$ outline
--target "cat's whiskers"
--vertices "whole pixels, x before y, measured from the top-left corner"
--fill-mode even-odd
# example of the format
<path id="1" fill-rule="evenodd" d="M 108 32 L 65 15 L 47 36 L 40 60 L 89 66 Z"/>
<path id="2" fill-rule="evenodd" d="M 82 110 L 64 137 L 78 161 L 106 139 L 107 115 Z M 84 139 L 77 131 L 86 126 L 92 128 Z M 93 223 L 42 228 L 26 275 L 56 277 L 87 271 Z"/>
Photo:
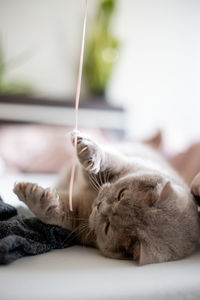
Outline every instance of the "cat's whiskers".
<path id="1" fill-rule="evenodd" d="M 63 245 L 66 241 L 70 242 L 74 239 L 77 239 L 78 240 L 80 236 L 84 234 L 84 232 L 86 232 L 89 228 L 87 224 L 81 224 L 80 226 L 80 224 L 72 230 L 71 231 L 70 233 L 63 242 Z M 76 234 L 75 235 L 75 236 L 72 235 Z"/>
<path id="2" fill-rule="evenodd" d="M 104 172 L 105 176 L 105 182 L 103 183 L 110 183 L 109 179 L 110 175 L 110 174 L 109 170 L 105 170 Z"/>
<path id="3" fill-rule="evenodd" d="M 89 230 L 87 234 L 86 235 L 86 239 L 89 238 L 90 235 L 92 235 L 93 239 L 95 237 L 94 230 L 93 230 L 88 227 Z"/>
<path id="4" fill-rule="evenodd" d="M 103 186 L 105 184 L 104 173 L 105 172 L 101 172 L 102 184 Z"/>
<path id="5" fill-rule="evenodd" d="M 106 183 L 105 178 L 105 171 L 102 172 L 103 184 L 105 184 Z"/>
<path id="6" fill-rule="evenodd" d="M 77 236 L 73 236 L 75 233 L 76 235 L 76 232 L 78 228 L 78 226 L 72 230 L 71 231 L 67 236 L 65 240 L 64 239 L 63 244 L 66 244 L 64 243 L 68 241 L 70 243 L 72 240 L 77 238 Z"/>
<path id="7" fill-rule="evenodd" d="M 89 174 L 89 178 L 88 176 L 89 180 L 89 182 L 93 188 L 97 191 L 97 187 L 93 181 L 93 180 Z"/>
<path id="8" fill-rule="evenodd" d="M 81 218 L 77 216 L 78 217 L 71 215 L 69 215 L 69 214 L 65 216 L 65 222 L 68 221 L 70 221 L 71 226 L 73 226 L 80 223 L 81 222 L 87 222 L 88 220 L 88 218 Z"/>
<path id="9" fill-rule="evenodd" d="M 78 236 L 84 235 L 84 240 L 83 238 L 82 243 L 84 246 L 84 241 L 85 241 L 87 245 L 87 240 L 93 240 L 95 239 L 95 235 L 94 230 L 93 230 L 89 228 L 89 224 L 87 223 L 84 224 L 81 224 L 81 230 L 78 231 Z"/>
<path id="10" fill-rule="evenodd" d="M 100 189 L 100 185 L 98 181 L 96 176 L 93 174 L 91 174 L 91 177 L 96 184 L 98 188 L 98 191 Z"/>
<path id="11" fill-rule="evenodd" d="M 91 176 L 92 175 L 89 175 L 89 179 L 90 183 L 94 189 L 98 192 L 99 192 L 99 188 L 94 180 Z"/>
<path id="12" fill-rule="evenodd" d="M 95 187 L 96 187 L 96 191 L 99 192 L 99 187 L 95 180 L 93 178 L 92 181 Z"/>
<path id="13" fill-rule="evenodd" d="M 89 177 L 90 177 L 92 181 L 95 185 L 97 188 L 98 193 L 101 188 L 102 190 L 102 188 L 97 179 L 96 176 L 95 176 L 92 174 L 90 174 Z"/>
<path id="14" fill-rule="evenodd" d="M 76 233 L 76 236 L 79 237 L 84 234 L 86 233 L 87 235 L 89 228 L 88 223 L 84 224 L 79 224 L 79 228 L 78 226 Z"/>
<path id="15" fill-rule="evenodd" d="M 97 176 L 94 176 L 94 179 L 98 185 L 99 189 L 102 189 L 101 182 L 99 183 Z M 100 177 L 99 176 L 99 178 L 100 178 Z"/>
<path id="16" fill-rule="evenodd" d="M 68 217 L 67 215 L 67 219 L 71 220 L 75 220 L 86 221 L 89 219 L 87 218 L 85 218 L 73 217 L 74 216 L 70 217 L 72 216 Z"/>
<path id="17" fill-rule="evenodd" d="M 82 223 L 78 224 L 75 228 L 72 229 L 70 234 L 75 234 L 73 233 L 77 234 L 78 233 L 78 235 L 76 235 L 76 238 L 79 234 L 79 233 L 83 232 L 81 231 L 85 232 L 84 231 L 87 227 L 88 221 L 86 224 Z"/>
<path id="18" fill-rule="evenodd" d="M 110 184 L 110 181 L 111 171 L 108 171 L 108 181 Z"/>
<path id="19" fill-rule="evenodd" d="M 109 176 L 109 170 L 107 170 L 106 175 L 106 182 L 108 182 Z"/>
<path id="20" fill-rule="evenodd" d="M 101 174 L 101 172 L 98 173 L 101 186 L 103 185 Z"/>
<path id="21" fill-rule="evenodd" d="M 110 176 L 109 170 L 106 170 L 103 172 L 104 176 L 104 184 L 109 182 L 109 174 Z"/>

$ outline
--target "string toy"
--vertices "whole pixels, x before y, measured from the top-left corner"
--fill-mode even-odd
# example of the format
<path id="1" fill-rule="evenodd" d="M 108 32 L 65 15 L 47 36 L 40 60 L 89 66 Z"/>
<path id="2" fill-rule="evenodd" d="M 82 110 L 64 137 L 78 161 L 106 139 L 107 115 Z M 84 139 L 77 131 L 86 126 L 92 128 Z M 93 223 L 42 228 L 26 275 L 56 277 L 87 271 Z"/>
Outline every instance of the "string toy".
<path id="1" fill-rule="evenodd" d="M 83 26 L 82 39 L 81 48 L 79 65 L 78 76 L 76 92 L 75 105 L 75 130 L 78 131 L 78 111 L 79 107 L 80 93 L 82 76 L 83 60 L 84 54 L 85 38 L 86 26 L 87 20 L 88 0 L 85 0 L 85 12 Z M 69 205 L 70 211 L 73 211 L 72 199 L 73 197 L 73 190 L 75 174 L 76 163 L 77 145 L 77 135 L 75 136 L 74 147 L 75 151 L 74 153 L 72 165 L 70 181 L 69 188 Z"/>

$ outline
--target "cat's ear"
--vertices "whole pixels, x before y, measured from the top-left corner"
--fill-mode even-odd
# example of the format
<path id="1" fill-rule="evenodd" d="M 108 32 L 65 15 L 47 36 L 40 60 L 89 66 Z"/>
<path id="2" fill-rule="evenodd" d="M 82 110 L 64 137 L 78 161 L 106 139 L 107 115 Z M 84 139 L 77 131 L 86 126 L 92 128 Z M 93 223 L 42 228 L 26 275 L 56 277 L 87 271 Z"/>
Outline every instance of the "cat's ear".
<path id="1" fill-rule="evenodd" d="M 151 194 L 148 195 L 150 196 L 146 199 L 146 203 L 149 205 L 147 206 L 153 206 L 157 201 L 161 202 L 164 201 L 170 197 L 174 194 L 174 190 L 171 183 L 170 182 L 169 180 L 164 186 L 161 191 L 159 197 L 155 197 L 155 195 Z"/>
<path id="2" fill-rule="evenodd" d="M 200 206 L 200 171 L 194 178 L 191 184 L 191 192 L 195 198 L 196 201 L 199 206 Z"/>
<path id="3" fill-rule="evenodd" d="M 140 243 L 139 260 L 138 258 L 139 265 L 143 265 L 156 263 L 160 262 L 158 258 L 154 255 L 151 253 L 150 249 L 146 244 L 142 243 Z"/>
<path id="4" fill-rule="evenodd" d="M 161 203 L 163 203 L 166 201 L 171 204 L 169 205 L 174 208 L 174 211 L 177 211 L 177 209 L 180 213 L 187 209 L 188 203 L 188 198 L 185 193 L 185 189 L 183 187 L 173 184 L 169 181 L 168 181 L 163 188 L 160 194 L 159 200 L 157 200 Z M 180 200 L 181 198 L 181 202 Z"/>
<path id="5" fill-rule="evenodd" d="M 170 197 L 175 193 L 171 183 L 169 180 L 164 186 L 160 194 L 159 201 L 164 201 Z"/>
<path id="6" fill-rule="evenodd" d="M 138 262 L 140 266 L 141 265 L 144 265 L 153 263 L 157 262 L 154 256 L 151 254 L 150 249 L 145 242 L 137 241 L 134 243 L 133 254 L 133 260 Z"/>

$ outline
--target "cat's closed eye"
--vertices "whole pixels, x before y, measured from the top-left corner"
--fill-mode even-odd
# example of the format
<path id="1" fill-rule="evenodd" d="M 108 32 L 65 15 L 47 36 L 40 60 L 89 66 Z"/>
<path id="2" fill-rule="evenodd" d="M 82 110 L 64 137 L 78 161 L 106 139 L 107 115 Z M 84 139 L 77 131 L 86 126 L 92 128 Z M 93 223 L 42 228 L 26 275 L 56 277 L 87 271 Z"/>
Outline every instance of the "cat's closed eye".
<path id="1" fill-rule="evenodd" d="M 127 189 L 123 188 L 120 192 L 118 196 L 118 201 L 122 200 L 127 191 Z"/>
<path id="2" fill-rule="evenodd" d="M 105 227 L 105 231 L 104 229 L 106 236 L 107 234 L 110 226 L 110 222 L 108 222 Z"/>

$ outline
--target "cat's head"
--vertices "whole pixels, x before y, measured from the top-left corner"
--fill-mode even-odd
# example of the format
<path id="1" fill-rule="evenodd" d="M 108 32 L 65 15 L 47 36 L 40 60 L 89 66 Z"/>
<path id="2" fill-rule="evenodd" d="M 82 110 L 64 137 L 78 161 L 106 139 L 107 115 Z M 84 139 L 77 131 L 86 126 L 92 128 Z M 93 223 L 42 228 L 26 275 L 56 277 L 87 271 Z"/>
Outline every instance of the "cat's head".
<path id="1" fill-rule="evenodd" d="M 92 212 L 89 219 L 90 227 L 95 232 L 97 244 L 103 255 L 114 258 L 127 258 L 137 260 L 141 265 L 151 263 L 161 262 L 171 260 L 179 259 L 193 252 L 197 245 L 199 234 L 199 227 L 197 209 L 196 205 L 190 192 L 178 185 L 174 184 L 159 176 L 151 175 L 141 175 L 130 175 L 119 180 L 114 183 L 110 183 L 103 185 L 93 206 Z"/>

